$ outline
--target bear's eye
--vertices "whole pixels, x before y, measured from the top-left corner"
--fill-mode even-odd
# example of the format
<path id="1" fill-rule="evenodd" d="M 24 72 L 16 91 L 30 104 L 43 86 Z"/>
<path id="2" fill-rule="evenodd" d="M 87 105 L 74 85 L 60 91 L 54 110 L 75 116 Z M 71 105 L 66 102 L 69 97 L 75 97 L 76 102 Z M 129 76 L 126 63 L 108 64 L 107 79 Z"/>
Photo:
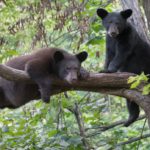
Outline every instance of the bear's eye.
<path id="1" fill-rule="evenodd" d="M 74 70 L 78 70 L 78 68 L 76 67 L 74 67 Z"/>
<path id="2" fill-rule="evenodd" d="M 66 70 L 71 70 L 71 67 L 66 67 Z"/>

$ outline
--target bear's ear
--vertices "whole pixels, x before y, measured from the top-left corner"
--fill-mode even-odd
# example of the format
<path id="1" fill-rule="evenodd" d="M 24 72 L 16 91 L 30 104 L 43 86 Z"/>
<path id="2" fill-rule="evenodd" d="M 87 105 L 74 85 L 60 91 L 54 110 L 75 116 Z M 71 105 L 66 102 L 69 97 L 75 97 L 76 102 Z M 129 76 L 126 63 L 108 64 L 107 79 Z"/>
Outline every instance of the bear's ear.
<path id="1" fill-rule="evenodd" d="M 101 8 L 97 9 L 97 15 L 102 19 L 104 19 L 108 14 L 108 12 L 104 9 Z"/>
<path id="2" fill-rule="evenodd" d="M 62 52 L 60 51 L 56 51 L 54 54 L 54 59 L 56 63 L 64 59 L 64 56 Z"/>
<path id="3" fill-rule="evenodd" d="M 131 9 L 127 9 L 120 12 L 120 13 L 123 18 L 126 19 L 132 15 L 132 10 Z"/>
<path id="4" fill-rule="evenodd" d="M 76 55 L 77 58 L 80 62 L 81 63 L 87 59 L 88 55 L 89 54 L 85 51 L 84 51 L 82 52 L 81 52 L 77 54 Z"/>

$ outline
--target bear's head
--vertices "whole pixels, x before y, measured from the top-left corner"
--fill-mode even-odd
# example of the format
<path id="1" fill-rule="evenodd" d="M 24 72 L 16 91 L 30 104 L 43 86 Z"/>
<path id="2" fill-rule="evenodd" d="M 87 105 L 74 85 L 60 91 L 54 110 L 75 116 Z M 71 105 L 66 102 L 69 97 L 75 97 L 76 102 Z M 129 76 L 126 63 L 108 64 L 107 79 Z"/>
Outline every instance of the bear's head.
<path id="1" fill-rule="evenodd" d="M 105 9 L 100 8 L 98 9 L 97 10 L 97 14 L 102 20 L 103 25 L 106 29 L 108 35 L 112 37 L 116 37 L 123 32 L 126 27 L 127 23 L 127 19 L 132 15 L 132 11 L 131 9 L 127 9 L 120 12 L 114 12 L 110 13 L 105 10 Z"/>
<path id="2" fill-rule="evenodd" d="M 54 54 L 54 58 L 56 66 L 56 71 L 57 75 L 59 78 L 64 80 L 68 82 L 69 83 L 75 82 L 78 78 L 80 74 L 81 64 L 84 60 L 85 61 L 88 56 L 88 53 L 84 51 L 79 53 L 75 55 L 70 54 L 66 53 L 65 53 L 62 51 L 56 51 Z"/>

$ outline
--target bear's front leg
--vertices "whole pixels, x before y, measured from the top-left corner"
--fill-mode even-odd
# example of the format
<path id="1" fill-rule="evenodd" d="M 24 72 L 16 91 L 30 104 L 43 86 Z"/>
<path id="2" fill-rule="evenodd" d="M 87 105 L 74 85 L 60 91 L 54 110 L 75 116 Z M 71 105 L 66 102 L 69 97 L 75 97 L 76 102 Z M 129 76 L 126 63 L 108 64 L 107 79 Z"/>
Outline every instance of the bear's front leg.
<path id="1" fill-rule="evenodd" d="M 129 56 L 130 56 L 132 52 L 128 46 L 124 47 L 121 45 L 119 46 L 118 46 L 115 57 L 113 59 L 110 63 L 108 67 L 108 71 L 114 73 L 112 72 L 116 72 L 122 67 L 120 66 L 124 66 L 124 64 L 129 60 L 127 60 Z"/>
<path id="2" fill-rule="evenodd" d="M 41 96 L 41 98 L 44 102 L 48 103 L 50 101 L 51 89 L 51 78 L 49 73 L 48 72 L 49 67 L 45 63 L 44 64 L 42 60 L 38 59 L 35 59 L 30 61 L 26 64 L 25 69 L 27 73 L 28 73 L 32 80 L 34 80 L 37 85 L 38 85 Z"/>
<path id="3" fill-rule="evenodd" d="M 35 80 L 39 87 L 40 95 L 41 93 L 41 98 L 44 102 L 49 103 L 50 102 L 51 88 L 51 81 L 50 77 L 43 77 L 39 79 L 37 79 Z"/>
<path id="4" fill-rule="evenodd" d="M 121 54 L 119 52 L 118 55 L 116 55 L 112 61 L 110 63 L 107 69 L 107 73 L 113 73 L 118 71 L 120 67 L 124 62 L 124 59 L 120 59 L 123 58 L 119 55 Z"/>

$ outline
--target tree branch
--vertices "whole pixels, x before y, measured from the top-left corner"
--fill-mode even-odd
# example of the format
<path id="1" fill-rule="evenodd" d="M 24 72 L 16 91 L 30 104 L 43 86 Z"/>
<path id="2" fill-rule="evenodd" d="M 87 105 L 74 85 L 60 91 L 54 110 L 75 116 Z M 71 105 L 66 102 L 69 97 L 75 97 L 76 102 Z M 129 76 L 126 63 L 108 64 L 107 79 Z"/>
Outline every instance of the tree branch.
<path id="1" fill-rule="evenodd" d="M 86 137 L 85 132 L 84 123 L 82 117 L 82 115 L 80 111 L 79 107 L 77 103 L 75 103 L 75 107 L 73 108 L 67 109 L 70 111 L 74 114 L 79 128 L 80 134 L 80 135 L 82 138 L 82 142 L 84 146 L 84 148 L 85 150 L 89 150 L 89 148 L 90 150 L 89 145 L 85 137 Z"/>
<path id="2" fill-rule="evenodd" d="M 52 76 L 53 81 L 52 95 L 57 94 L 61 92 L 72 90 L 78 90 L 85 91 L 98 92 L 113 95 L 124 97 L 129 99 L 133 101 L 138 104 L 141 108 L 143 108 L 148 118 L 149 125 L 150 127 L 150 96 L 148 95 L 142 95 L 140 91 L 140 90 L 137 89 L 133 90 L 129 89 L 130 85 L 126 83 L 129 77 L 135 75 L 131 73 L 112 73 L 108 74 L 100 73 L 99 74 L 91 73 L 89 77 L 85 80 L 79 80 L 76 82 L 72 84 L 69 84 L 53 76 L 53 78 Z M 8 80 L 18 82 L 23 82 L 27 84 L 35 84 L 29 77 L 27 73 L 23 71 L 14 69 L 12 68 L 1 64 L 0 67 L 0 76 Z"/>
<path id="3" fill-rule="evenodd" d="M 134 142 L 138 141 L 142 139 L 149 138 L 150 136 L 150 134 L 145 134 L 145 135 L 133 138 L 130 139 L 130 140 L 123 142 L 119 143 L 116 145 L 115 146 L 115 147 L 119 147 L 124 145 L 133 143 Z M 113 147 L 112 147 L 107 150 L 113 150 L 115 148 Z"/>
<path id="4" fill-rule="evenodd" d="M 85 129 L 86 131 L 92 129 L 97 129 L 99 130 L 86 136 L 86 138 L 88 138 L 92 136 L 96 136 L 97 134 L 101 134 L 101 133 L 113 128 L 120 125 L 124 124 L 127 120 L 122 120 L 118 121 L 106 126 L 100 126 L 88 128 Z M 137 120 L 137 121 L 140 120 L 144 119 L 145 117 L 145 115 L 140 116 Z"/>
<path id="5" fill-rule="evenodd" d="M 33 82 L 25 71 L 18 70 L 2 64 L 0 64 L 0 76 L 6 79 L 11 81 L 24 82 Z"/>

